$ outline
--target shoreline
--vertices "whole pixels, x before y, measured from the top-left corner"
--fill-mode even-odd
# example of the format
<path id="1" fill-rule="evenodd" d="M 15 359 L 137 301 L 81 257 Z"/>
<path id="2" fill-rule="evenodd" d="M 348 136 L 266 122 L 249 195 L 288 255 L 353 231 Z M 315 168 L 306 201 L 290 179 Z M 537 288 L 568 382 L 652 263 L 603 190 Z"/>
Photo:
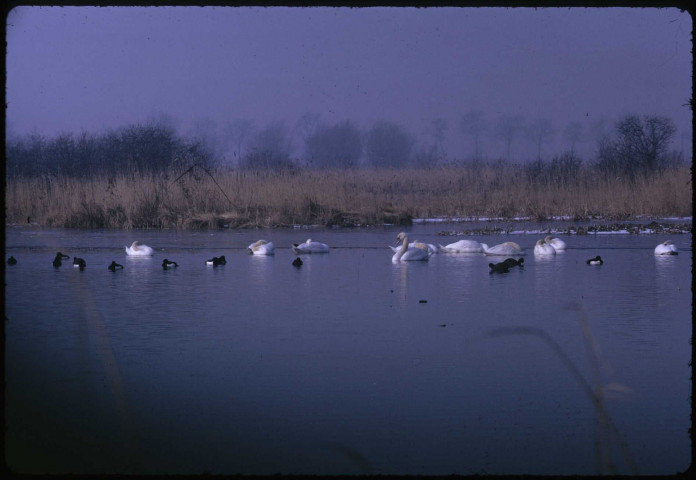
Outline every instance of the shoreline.
<path id="1" fill-rule="evenodd" d="M 529 229 L 515 229 L 513 225 L 484 227 L 459 230 L 440 231 L 435 234 L 441 236 L 512 235 L 546 235 L 550 234 L 561 235 L 599 235 L 614 234 L 637 235 L 672 234 L 692 234 L 692 217 L 666 217 L 664 218 L 650 218 L 650 223 L 641 223 L 642 219 L 627 220 L 633 223 L 619 223 L 608 220 L 604 223 L 594 223 L 587 225 L 569 225 L 560 228 L 556 227 Z M 232 228 L 224 225 L 207 230 L 285 229 L 301 229 L 305 230 L 330 228 L 335 229 L 370 229 L 405 225 L 391 224 L 386 223 L 381 225 L 355 225 L 351 226 L 301 225 L 278 226 L 270 227 Z M 412 225 L 422 225 L 439 223 L 456 224 L 472 223 L 479 224 L 497 222 L 520 223 L 541 223 L 525 217 L 519 217 L 512 219 L 483 217 L 476 220 L 466 220 L 454 221 L 450 219 L 414 219 Z M 78 230 L 95 230 L 95 228 L 43 226 L 37 223 L 24 224 L 14 223 L 6 223 L 5 228 L 74 228 Z M 569 220 L 556 217 L 548 221 L 559 223 L 570 221 L 574 223 L 585 223 L 591 220 Z M 136 229 L 139 230 L 188 230 L 193 231 L 201 229 L 181 228 L 151 228 Z M 134 229 L 116 228 L 107 228 L 107 230 L 121 230 L 126 231 Z M 601 222 L 601 218 L 592 218 Z"/>

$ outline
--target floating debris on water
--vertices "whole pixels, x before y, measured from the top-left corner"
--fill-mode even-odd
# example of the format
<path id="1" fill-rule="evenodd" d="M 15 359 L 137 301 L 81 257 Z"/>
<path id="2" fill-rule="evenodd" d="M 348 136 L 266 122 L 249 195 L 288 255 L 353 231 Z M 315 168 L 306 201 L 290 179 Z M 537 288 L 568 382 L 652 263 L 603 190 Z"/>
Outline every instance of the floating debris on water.
<path id="1" fill-rule="evenodd" d="M 536 235 L 549 234 L 581 235 L 594 234 L 686 234 L 690 233 L 692 229 L 692 225 L 687 223 L 659 223 L 655 221 L 646 224 L 636 223 L 629 224 L 619 223 L 603 224 L 581 225 L 572 225 L 565 228 L 556 228 L 534 229 L 527 230 L 521 229 L 514 230 L 509 226 L 505 228 L 499 227 L 488 227 L 471 229 L 459 231 L 442 231 L 437 233 L 438 236 L 455 236 L 478 235 L 509 234 L 532 234 Z"/>

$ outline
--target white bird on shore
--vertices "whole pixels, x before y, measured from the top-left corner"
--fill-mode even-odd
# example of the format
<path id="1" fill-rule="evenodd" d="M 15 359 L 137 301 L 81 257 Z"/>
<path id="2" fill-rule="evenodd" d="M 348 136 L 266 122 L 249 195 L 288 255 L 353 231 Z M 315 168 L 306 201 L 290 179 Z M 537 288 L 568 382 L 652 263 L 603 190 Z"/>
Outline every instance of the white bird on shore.
<path id="1" fill-rule="evenodd" d="M 484 243 L 480 243 L 484 254 L 489 255 L 501 255 L 510 256 L 521 255 L 525 255 L 525 254 L 517 243 L 513 242 L 504 242 L 504 243 L 496 245 L 492 247 L 488 247 L 488 245 Z"/>
<path id="2" fill-rule="evenodd" d="M 140 245 L 138 241 L 134 241 L 130 247 L 126 246 L 125 248 L 127 255 L 132 256 L 151 256 L 154 254 L 154 250 L 150 247 L 146 245 Z"/>
<path id="3" fill-rule="evenodd" d="M 440 251 L 448 253 L 482 253 L 483 251 L 482 245 L 478 241 L 470 240 L 461 240 L 456 242 L 449 244 L 445 246 L 439 245 Z"/>
<path id="4" fill-rule="evenodd" d="M 669 239 L 661 244 L 657 245 L 654 251 L 654 255 L 677 255 L 678 253 L 677 247 Z"/>
<path id="5" fill-rule="evenodd" d="M 406 233 L 402 232 L 397 235 L 397 244 L 402 243 L 401 247 L 397 249 L 392 258 L 392 262 L 395 263 L 407 261 L 427 261 L 431 254 L 427 249 L 424 249 L 415 247 L 409 248 L 408 239 Z"/>
<path id="6" fill-rule="evenodd" d="M 273 242 L 269 242 L 265 240 L 258 240 L 248 246 L 248 250 L 249 254 L 258 255 L 274 255 L 274 246 Z"/>
<path id="7" fill-rule="evenodd" d="M 292 250 L 295 254 L 312 253 L 329 253 L 329 246 L 326 244 L 308 239 L 306 242 L 298 244 L 293 244 Z"/>
<path id="8" fill-rule="evenodd" d="M 534 249 L 534 255 L 555 255 L 556 251 L 552 245 L 546 243 L 542 238 L 536 242 Z"/>
<path id="9" fill-rule="evenodd" d="M 546 243 L 551 245 L 556 251 L 561 251 L 566 250 L 566 243 L 562 240 L 554 236 L 550 235 L 549 235 L 544 239 Z"/>

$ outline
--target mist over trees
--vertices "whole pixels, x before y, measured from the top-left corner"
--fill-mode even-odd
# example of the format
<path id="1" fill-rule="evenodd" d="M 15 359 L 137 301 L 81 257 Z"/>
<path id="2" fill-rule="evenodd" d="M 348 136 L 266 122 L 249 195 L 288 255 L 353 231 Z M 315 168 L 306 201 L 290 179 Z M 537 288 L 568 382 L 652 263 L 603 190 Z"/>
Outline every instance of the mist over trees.
<path id="1" fill-rule="evenodd" d="M 347 120 L 337 124 L 326 126 L 318 126 L 310 136 L 306 137 L 305 141 L 306 159 L 309 165 L 318 168 L 349 168 L 356 167 L 362 153 L 362 137 L 358 126 Z"/>
<path id="2" fill-rule="evenodd" d="M 513 142 L 524 128 L 524 119 L 518 115 L 500 115 L 494 124 L 492 131 L 492 137 L 497 140 L 501 140 L 504 144 L 506 149 L 506 159 L 509 163 L 511 159 L 511 150 Z"/>
<path id="3" fill-rule="evenodd" d="M 483 112 L 479 111 L 470 111 L 461 116 L 460 122 L 460 128 L 461 132 L 473 139 L 474 149 L 472 157 L 474 161 L 481 160 L 483 155 L 483 149 L 482 142 L 485 134 L 488 130 L 488 123 Z"/>
<path id="4" fill-rule="evenodd" d="M 370 165 L 376 167 L 400 167 L 407 166 L 410 162 L 412 149 L 415 142 L 414 137 L 409 133 L 399 124 L 383 120 L 374 123 L 367 133 L 365 143 L 365 150 L 367 159 Z"/>
<path id="5" fill-rule="evenodd" d="M 182 134 L 177 131 L 178 122 L 164 113 L 145 124 L 130 125 L 100 134 L 84 132 L 78 134 L 64 133 L 49 139 L 35 134 L 22 137 L 10 135 L 6 142 L 6 171 L 8 177 L 61 174 L 79 177 L 127 172 L 179 174 L 193 165 L 222 169 L 238 168 L 259 170 L 309 168 L 329 169 L 366 167 L 395 168 L 414 166 L 429 168 L 470 162 L 497 161 L 524 165 L 526 175 L 551 175 L 547 178 L 569 179 L 578 168 L 591 167 L 604 174 L 633 176 L 652 173 L 683 164 L 690 151 L 691 131 L 678 132 L 671 119 L 655 115 L 627 115 L 614 122 L 602 117 L 556 125 L 546 118 L 527 120 L 519 115 L 500 115 L 489 120 L 482 111 L 469 111 L 460 116 L 453 129 L 445 118 L 436 118 L 423 123 L 418 136 L 398 122 L 382 120 L 364 126 L 348 119 L 335 123 L 324 122 L 319 114 L 306 112 L 290 127 L 283 120 L 257 125 L 251 120 L 242 118 L 220 121 L 205 119 L 194 123 Z M 596 146 L 590 153 L 589 144 Z"/>
<path id="6" fill-rule="evenodd" d="M 252 142 L 251 151 L 242 159 L 241 166 L 245 168 L 260 169 L 286 169 L 294 167 L 291 158 L 292 150 L 292 146 L 289 133 L 285 123 L 281 121 L 277 121 L 269 124 L 257 133 Z"/>
<path id="7" fill-rule="evenodd" d="M 542 146 L 545 142 L 549 142 L 552 138 L 556 131 L 551 121 L 544 118 L 539 118 L 526 125 L 525 132 L 529 139 L 537 148 L 537 160 L 542 159 Z"/>
<path id="8" fill-rule="evenodd" d="M 570 153 L 574 155 L 575 153 L 577 143 L 583 139 L 584 135 L 584 130 L 582 125 L 578 122 L 572 122 L 567 125 L 563 131 L 563 135 L 565 140 L 570 143 Z"/>
<path id="9" fill-rule="evenodd" d="M 237 162 L 241 161 L 248 143 L 254 134 L 254 124 L 251 120 L 245 119 L 238 119 L 225 123 L 224 134 L 229 140 L 231 147 L 231 156 L 234 161 Z"/>

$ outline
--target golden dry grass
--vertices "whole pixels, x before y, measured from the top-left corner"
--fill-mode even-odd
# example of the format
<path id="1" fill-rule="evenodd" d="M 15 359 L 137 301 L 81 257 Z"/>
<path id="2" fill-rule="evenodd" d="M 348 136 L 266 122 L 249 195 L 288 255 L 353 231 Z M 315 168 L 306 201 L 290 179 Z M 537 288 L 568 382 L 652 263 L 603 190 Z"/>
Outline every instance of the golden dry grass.
<path id="1" fill-rule="evenodd" d="M 512 165 L 480 165 L 426 169 L 386 169 L 264 171 L 237 170 L 215 173 L 215 181 L 203 171 L 194 171 L 175 182 L 177 175 L 141 176 L 133 172 L 110 178 L 79 179 L 70 177 L 48 177 L 8 181 L 6 188 L 6 222 L 23 224 L 27 219 L 45 226 L 96 228 L 205 228 L 228 224 L 232 227 L 272 227 L 296 224 L 315 224 L 330 225 L 398 223 L 412 218 L 478 216 L 512 217 L 525 215 L 540 220 L 559 214 L 579 218 L 598 214 L 610 219 L 623 219 L 638 215 L 661 216 L 692 216 L 692 188 L 690 171 L 687 167 L 632 181 L 621 178 L 606 178 L 589 169 L 583 169 L 572 179 L 528 179 L 523 168 Z"/>

